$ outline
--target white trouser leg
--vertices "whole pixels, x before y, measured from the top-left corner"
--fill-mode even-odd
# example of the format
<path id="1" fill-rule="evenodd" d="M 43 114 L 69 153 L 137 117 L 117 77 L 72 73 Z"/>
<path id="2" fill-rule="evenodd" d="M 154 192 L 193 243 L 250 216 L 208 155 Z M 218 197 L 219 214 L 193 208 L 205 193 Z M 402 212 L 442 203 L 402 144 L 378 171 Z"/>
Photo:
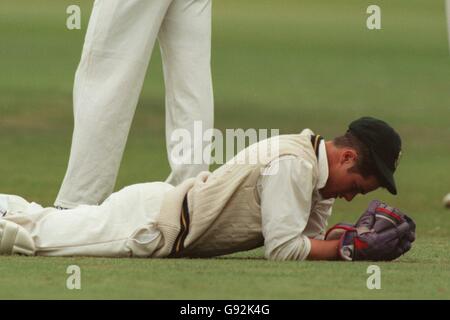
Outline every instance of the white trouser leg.
<path id="1" fill-rule="evenodd" d="M 95 0 L 84 44 L 81 60 L 76 73 L 74 85 L 74 129 L 69 164 L 62 186 L 54 205 L 71 208 L 79 204 L 97 204 L 102 202 L 113 190 L 130 127 L 154 44 L 162 22 L 172 0 Z"/>
<path id="2" fill-rule="evenodd" d="M 169 162 L 172 171 L 166 182 L 176 185 L 190 177 L 196 176 L 199 172 L 208 170 L 208 165 L 202 161 L 203 149 L 208 143 L 202 142 L 203 132 L 213 127 L 213 95 L 211 73 L 211 0 L 173 0 L 167 12 L 158 36 L 162 54 L 166 96 L 166 139 Z M 190 132 L 191 143 L 187 148 L 192 153 L 191 164 L 183 163 L 183 159 L 174 148 L 180 141 L 172 141 L 171 136 L 175 129 L 184 129 Z M 202 130 L 194 138 L 194 121 L 201 121 Z"/>
<path id="3" fill-rule="evenodd" d="M 34 208 L 29 211 L 30 206 L 22 199 L 23 210 L 11 211 L 2 219 L 14 222 L 28 231 L 34 242 L 36 250 L 35 255 L 54 256 L 90 256 L 123 257 L 135 256 L 142 257 L 149 257 L 160 244 L 161 235 L 154 223 L 157 215 L 165 192 L 173 188 L 169 183 L 155 182 L 129 186 L 111 195 L 100 206 L 88 205 L 82 205 L 72 209 L 62 211 L 52 208 Z"/>

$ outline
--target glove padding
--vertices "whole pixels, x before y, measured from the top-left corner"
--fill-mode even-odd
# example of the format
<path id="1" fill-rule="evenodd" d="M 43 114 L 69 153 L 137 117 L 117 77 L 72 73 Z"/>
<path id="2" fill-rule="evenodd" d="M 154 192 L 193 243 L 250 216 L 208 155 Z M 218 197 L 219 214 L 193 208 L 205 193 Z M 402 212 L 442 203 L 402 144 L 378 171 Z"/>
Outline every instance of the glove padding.
<path id="1" fill-rule="evenodd" d="M 370 203 L 368 208 L 358 220 L 355 225 L 344 223 L 340 223 L 329 229 L 325 236 L 325 240 L 329 240 L 340 239 L 339 250 L 339 254 L 343 260 L 382 260 L 386 261 L 393 260 L 410 250 L 412 242 L 415 240 L 415 224 L 413 220 L 398 209 L 391 207 L 381 201 L 375 200 Z"/>

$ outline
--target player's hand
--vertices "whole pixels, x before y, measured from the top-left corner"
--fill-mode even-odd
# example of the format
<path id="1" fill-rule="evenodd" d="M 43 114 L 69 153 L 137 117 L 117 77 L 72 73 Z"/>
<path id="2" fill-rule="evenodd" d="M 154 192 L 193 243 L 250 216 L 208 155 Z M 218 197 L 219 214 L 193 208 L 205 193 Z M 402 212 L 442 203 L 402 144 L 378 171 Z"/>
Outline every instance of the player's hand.
<path id="1" fill-rule="evenodd" d="M 368 208 L 358 220 L 355 225 L 343 223 L 338 224 L 328 230 L 324 240 L 340 239 L 339 252 L 340 257 L 344 260 L 393 260 L 410 250 L 412 243 L 415 239 L 415 224 L 413 220 L 398 209 L 391 207 L 381 201 L 375 200 L 370 203 Z"/>

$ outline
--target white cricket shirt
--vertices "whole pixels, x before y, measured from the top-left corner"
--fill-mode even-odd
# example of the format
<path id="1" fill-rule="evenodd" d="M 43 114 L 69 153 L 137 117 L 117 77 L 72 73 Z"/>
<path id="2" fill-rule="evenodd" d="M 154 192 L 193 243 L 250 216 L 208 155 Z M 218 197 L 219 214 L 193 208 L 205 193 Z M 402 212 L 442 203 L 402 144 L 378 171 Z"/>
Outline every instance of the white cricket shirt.
<path id="1" fill-rule="evenodd" d="M 303 260 L 307 258 L 311 249 L 311 243 L 309 238 L 323 239 L 327 224 L 327 220 L 330 215 L 335 199 L 323 199 L 318 190 L 324 187 L 328 178 L 328 164 L 325 143 L 322 139 L 319 148 L 319 155 L 318 159 L 319 175 L 317 184 L 313 186 L 313 169 L 310 163 L 291 155 L 283 156 L 271 162 L 260 177 L 258 183 L 258 190 L 261 201 L 262 224 L 263 234 L 265 241 L 265 257 L 272 260 Z M 316 193 L 319 202 L 313 205 L 312 193 Z"/>

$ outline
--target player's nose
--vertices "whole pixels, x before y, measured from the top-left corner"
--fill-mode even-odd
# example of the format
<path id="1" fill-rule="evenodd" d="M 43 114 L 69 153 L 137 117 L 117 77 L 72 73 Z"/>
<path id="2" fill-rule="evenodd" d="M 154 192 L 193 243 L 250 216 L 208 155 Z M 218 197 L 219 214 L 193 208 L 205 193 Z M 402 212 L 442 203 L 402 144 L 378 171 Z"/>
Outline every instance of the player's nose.
<path id="1" fill-rule="evenodd" d="M 352 199 L 356 196 L 356 193 L 348 193 L 344 194 L 344 198 L 347 199 L 345 200 L 349 202 L 353 200 Z"/>

